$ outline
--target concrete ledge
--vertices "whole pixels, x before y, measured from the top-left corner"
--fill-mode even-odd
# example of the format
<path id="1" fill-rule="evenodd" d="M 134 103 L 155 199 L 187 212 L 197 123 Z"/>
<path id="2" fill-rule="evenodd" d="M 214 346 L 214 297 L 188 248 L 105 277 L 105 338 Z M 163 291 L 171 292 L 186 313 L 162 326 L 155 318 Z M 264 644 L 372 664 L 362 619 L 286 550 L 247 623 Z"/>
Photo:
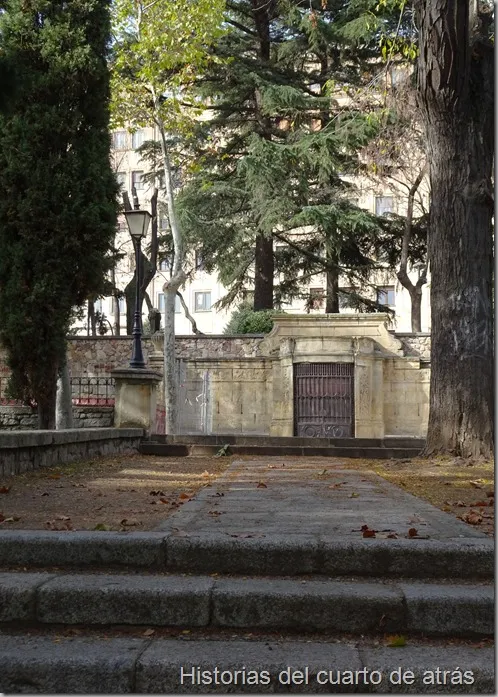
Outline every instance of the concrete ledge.
<path id="1" fill-rule="evenodd" d="M 417 645 L 412 641 L 404 648 L 357 648 L 353 645 L 291 639 L 254 641 L 232 640 L 195 640 L 162 639 L 73 637 L 54 643 L 52 636 L 28 636 L 2 634 L 0 638 L 0 690 L 5 693 L 75 694 L 206 694 L 248 693 L 259 694 L 289 693 L 302 694 L 374 693 L 415 694 L 494 694 L 494 649 L 439 645 Z M 213 671 L 214 667 L 234 674 L 236 670 L 269 672 L 269 684 L 241 684 L 240 677 L 236 685 L 206 685 L 193 683 L 185 674 L 198 666 L 201 671 Z M 317 683 L 318 671 L 332 671 L 335 680 L 338 671 L 360 671 L 364 668 L 381 671 L 382 680 L 378 686 L 361 680 L 358 685 Z M 472 684 L 438 686 L 423 680 L 426 671 L 435 671 L 438 667 L 442 670 L 472 671 Z M 302 671 L 308 666 L 308 680 L 300 684 L 284 685 L 278 676 L 289 667 Z M 413 684 L 397 685 L 392 683 L 389 676 L 401 666 L 414 672 Z M 181 684 L 181 667 L 185 670 Z"/>
<path id="2" fill-rule="evenodd" d="M 108 625 L 119 624 L 165 626 L 185 626 L 198 627 L 209 625 L 210 592 L 213 586 L 212 579 L 204 577 L 123 576 L 122 575 L 87 575 L 61 576 L 50 581 L 41 588 L 37 598 L 36 620 L 45 623 Z"/>
<path id="3" fill-rule="evenodd" d="M 124 567 L 164 570 L 178 573 L 200 573 L 283 575 L 322 574 L 339 577 L 344 576 L 404 578 L 494 579 L 494 540 L 487 538 L 438 540 L 383 540 L 379 539 L 346 541 L 329 537 L 308 534 L 270 535 L 263 537 L 233 537 L 224 533 L 196 533 L 184 537 L 164 532 L 47 531 L 0 530 L 0 569 L 19 566 L 77 568 L 91 567 L 110 568 Z"/>
<path id="4" fill-rule="evenodd" d="M 57 575 L 13 572 L 0 574 L 1 622 L 15 622 L 99 626 L 125 625 L 196 628 L 201 627 L 249 629 L 256 628 L 272 631 L 288 631 L 368 634 L 401 633 L 429 636 L 492 636 L 494 628 L 494 601 L 492 585 L 475 584 L 469 585 L 350 580 L 346 581 L 315 580 L 308 577 L 292 579 L 272 578 L 213 578 L 208 576 L 111 574 L 65 574 Z"/>
<path id="5" fill-rule="evenodd" d="M 304 631 L 314 631 L 366 633 L 382 631 L 400 631 L 404 625 L 403 596 L 396 588 L 381 584 L 314 581 L 308 581 L 224 579 L 216 582 L 213 594 L 212 623 L 216 626 L 245 628 L 288 629 Z"/>
<path id="6" fill-rule="evenodd" d="M 123 567 L 164 569 L 166 565 L 166 546 L 164 533 L 143 532 L 65 531 L 0 531 L 0 567 L 26 566 L 30 568 L 35 567 Z"/>
<path id="7" fill-rule="evenodd" d="M 402 590 L 405 598 L 407 615 L 407 631 L 416 633 L 425 632 L 433 636 L 441 635 L 468 636 L 474 634 L 478 636 L 494 634 L 494 588 L 490 586 L 446 586 L 431 584 L 403 584 L 399 586 Z"/>
<path id="8" fill-rule="evenodd" d="M 0 433 L 0 476 L 9 476 L 41 467 L 67 463 L 94 457 L 137 452 L 144 433 L 143 429 L 119 428 L 82 428 L 57 431 L 11 431 Z"/>

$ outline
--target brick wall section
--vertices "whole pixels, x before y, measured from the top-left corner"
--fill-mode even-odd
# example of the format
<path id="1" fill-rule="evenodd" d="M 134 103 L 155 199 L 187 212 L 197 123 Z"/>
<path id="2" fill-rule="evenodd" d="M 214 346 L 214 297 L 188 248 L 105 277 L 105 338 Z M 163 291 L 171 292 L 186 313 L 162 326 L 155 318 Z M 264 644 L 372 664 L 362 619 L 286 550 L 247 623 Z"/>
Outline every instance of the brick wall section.
<path id="1" fill-rule="evenodd" d="M 107 428 L 113 426 L 114 407 L 84 406 L 73 406 L 73 420 L 74 428 Z M 30 430 L 37 429 L 38 425 L 37 412 L 29 407 L 17 406 L 0 406 L 0 430 Z"/>
<path id="2" fill-rule="evenodd" d="M 119 454 L 123 455 L 136 453 L 143 435 L 142 429 L 127 429 L 102 428 L 98 429 L 77 429 L 69 431 L 13 431 L 0 433 L 0 476 L 10 476 L 46 466 L 61 465 L 76 461 Z"/>

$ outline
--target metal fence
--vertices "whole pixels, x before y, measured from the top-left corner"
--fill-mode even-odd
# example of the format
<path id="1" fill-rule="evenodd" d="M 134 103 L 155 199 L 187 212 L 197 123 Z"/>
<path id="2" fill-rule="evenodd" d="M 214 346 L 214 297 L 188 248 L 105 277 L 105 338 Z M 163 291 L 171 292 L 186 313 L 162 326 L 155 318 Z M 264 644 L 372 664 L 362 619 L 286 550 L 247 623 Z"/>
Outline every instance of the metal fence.
<path id="1" fill-rule="evenodd" d="M 73 405 L 84 406 L 114 406 L 115 384 L 114 378 L 108 377 L 97 377 L 71 377 L 71 383 L 72 401 Z"/>
<path id="2" fill-rule="evenodd" d="M 114 406 L 115 383 L 114 378 L 97 376 L 93 377 L 86 377 L 71 377 L 70 382 L 71 382 L 72 404 L 78 406 Z M 0 405 L 7 406 L 24 406 L 21 400 L 13 399 L 7 396 L 7 392 L 8 376 L 0 376 Z"/>

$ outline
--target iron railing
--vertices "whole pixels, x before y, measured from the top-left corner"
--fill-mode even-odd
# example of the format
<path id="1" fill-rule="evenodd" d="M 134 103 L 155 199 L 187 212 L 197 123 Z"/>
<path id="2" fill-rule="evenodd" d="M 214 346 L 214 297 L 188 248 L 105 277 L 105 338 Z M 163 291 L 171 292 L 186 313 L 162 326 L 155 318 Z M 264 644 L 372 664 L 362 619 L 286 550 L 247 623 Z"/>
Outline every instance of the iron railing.
<path id="1" fill-rule="evenodd" d="M 114 406 L 115 383 L 114 378 L 108 377 L 86 377 L 71 377 L 72 404 L 80 406 Z"/>
<path id="2" fill-rule="evenodd" d="M 78 406 L 114 406 L 114 401 L 115 385 L 114 378 L 97 376 L 93 377 L 83 376 L 85 377 L 71 377 L 70 381 L 71 385 L 72 400 L 72 404 Z M 0 376 L 0 405 L 5 406 L 27 406 L 20 400 L 11 398 L 6 395 L 9 376 Z M 34 403 L 30 406 L 36 406 Z"/>

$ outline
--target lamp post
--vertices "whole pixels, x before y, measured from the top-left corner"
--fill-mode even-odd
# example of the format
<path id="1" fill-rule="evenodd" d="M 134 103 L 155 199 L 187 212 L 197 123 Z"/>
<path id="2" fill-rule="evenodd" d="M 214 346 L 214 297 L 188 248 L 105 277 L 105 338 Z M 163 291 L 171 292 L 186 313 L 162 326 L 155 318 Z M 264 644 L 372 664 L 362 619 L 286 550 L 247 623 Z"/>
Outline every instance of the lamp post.
<path id="1" fill-rule="evenodd" d="M 146 367 L 143 355 L 141 339 L 142 335 L 142 327 L 140 301 L 141 275 L 140 273 L 141 267 L 140 261 L 141 239 L 145 238 L 152 215 L 147 211 L 141 210 L 129 210 L 124 213 L 132 240 L 134 245 L 136 268 L 136 296 L 133 331 L 133 343 L 132 356 L 130 362 L 130 367 L 136 369 L 145 369 Z"/>

